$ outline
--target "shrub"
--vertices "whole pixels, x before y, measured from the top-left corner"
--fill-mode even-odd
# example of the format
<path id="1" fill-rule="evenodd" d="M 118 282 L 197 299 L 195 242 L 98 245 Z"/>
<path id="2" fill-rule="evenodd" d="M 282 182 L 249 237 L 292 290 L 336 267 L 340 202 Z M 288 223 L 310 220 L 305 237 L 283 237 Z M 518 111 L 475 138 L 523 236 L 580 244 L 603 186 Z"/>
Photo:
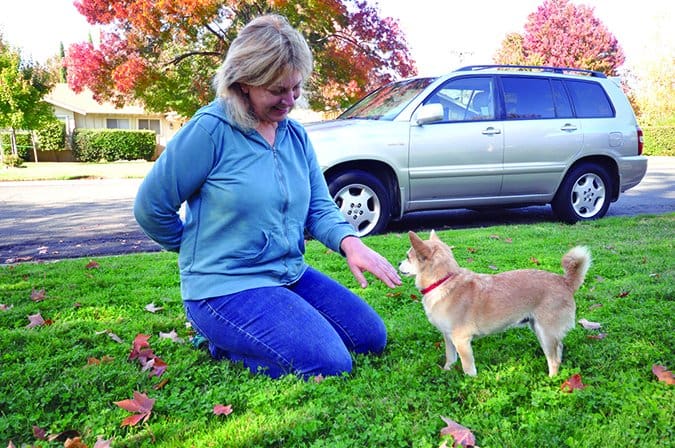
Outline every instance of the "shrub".
<path id="1" fill-rule="evenodd" d="M 73 156 L 80 161 L 89 162 L 145 159 L 149 161 L 154 153 L 156 142 L 155 132 L 148 130 L 97 129 L 76 129 L 73 135 Z"/>
<path id="2" fill-rule="evenodd" d="M 12 167 L 17 168 L 22 166 L 24 162 L 24 161 L 21 157 L 11 154 L 5 154 L 3 160 L 3 164 L 9 167 Z"/>
<path id="3" fill-rule="evenodd" d="M 66 137 L 65 123 L 59 120 L 54 120 L 49 122 L 39 130 L 37 132 L 38 142 L 40 150 L 50 150 L 57 151 L 65 149 L 65 135 Z"/>
<path id="4" fill-rule="evenodd" d="M 644 138 L 644 154 L 650 156 L 675 156 L 675 126 L 651 126 L 643 128 Z"/>

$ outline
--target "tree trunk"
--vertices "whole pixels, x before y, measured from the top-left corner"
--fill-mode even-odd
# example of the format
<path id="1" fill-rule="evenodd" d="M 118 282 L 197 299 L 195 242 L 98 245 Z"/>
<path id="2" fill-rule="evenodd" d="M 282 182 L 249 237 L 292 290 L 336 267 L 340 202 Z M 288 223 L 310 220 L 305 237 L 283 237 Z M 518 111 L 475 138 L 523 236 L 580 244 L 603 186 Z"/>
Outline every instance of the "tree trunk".
<path id="1" fill-rule="evenodd" d="M 36 135 L 35 131 L 31 131 L 31 137 L 32 147 L 34 156 L 34 160 L 37 164 L 38 160 L 38 157 L 36 139 Z"/>
<path id="2" fill-rule="evenodd" d="M 16 132 L 14 128 L 12 128 L 14 127 L 10 128 L 10 136 L 11 154 L 18 157 L 18 152 L 16 140 Z"/>

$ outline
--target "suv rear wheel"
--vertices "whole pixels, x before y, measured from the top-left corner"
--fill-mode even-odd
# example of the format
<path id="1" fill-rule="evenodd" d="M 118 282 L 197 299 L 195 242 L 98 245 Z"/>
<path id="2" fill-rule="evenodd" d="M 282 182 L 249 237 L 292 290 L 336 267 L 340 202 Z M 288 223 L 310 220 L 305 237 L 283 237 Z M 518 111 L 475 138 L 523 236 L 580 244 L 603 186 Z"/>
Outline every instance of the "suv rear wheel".
<path id="1" fill-rule="evenodd" d="M 574 223 L 578 221 L 598 219 L 605 215 L 609 207 L 612 188 L 610 177 L 606 169 L 600 165 L 589 163 L 582 163 L 574 168 L 567 174 L 559 188 L 551 204 L 554 214 L 561 220 L 568 223 Z"/>
<path id="2" fill-rule="evenodd" d="M 329 191 L 347 221 L 357 230 L 359 237 L 382 232 L 388 224 L 391 213 L 391 202 L 387 191 L 380 179 L 367 172 L 359 170 L 352 170 L 340 174 L 328 180 Z"/>

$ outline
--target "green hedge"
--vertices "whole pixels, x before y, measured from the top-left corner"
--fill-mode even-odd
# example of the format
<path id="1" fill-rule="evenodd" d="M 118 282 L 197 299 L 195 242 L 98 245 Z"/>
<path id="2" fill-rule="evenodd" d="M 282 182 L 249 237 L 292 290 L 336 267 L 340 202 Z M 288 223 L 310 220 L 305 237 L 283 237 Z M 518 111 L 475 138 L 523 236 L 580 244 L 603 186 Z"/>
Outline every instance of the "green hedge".
<path id="1" fill-rule="evenodd" d="M 90 162 L 145 159 L 149 161 L 154 153 L 156 142 L 156 137 L 154 132 L 150 130 L 97 129 L 75 129 L 73 136 L 73 155 L 77 161 Z"/>
<path id="2" fill-rule="evenodd" d="M 43 126 L 43 128 L 37 131 L 38 147 L 40 150 L 53 151 L 61 151 L 66 149 L 65 144 L 66 131 L 65 128 L 65 123 L 59 120 L 53 120 Z"/>
<path id="3" fill-rule="evenodd" d="M 675 156 L 675 126 L 650 126 L 648 127 L 643 127 L 644 143 L 644 154 L 654 156 Z"/>

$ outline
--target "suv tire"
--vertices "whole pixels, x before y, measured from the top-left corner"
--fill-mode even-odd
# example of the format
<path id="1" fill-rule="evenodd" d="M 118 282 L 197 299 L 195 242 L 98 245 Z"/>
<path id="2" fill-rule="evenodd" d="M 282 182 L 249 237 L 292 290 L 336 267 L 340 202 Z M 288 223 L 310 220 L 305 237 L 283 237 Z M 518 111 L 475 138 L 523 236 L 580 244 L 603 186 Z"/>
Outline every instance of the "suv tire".
<path id="1" fill-rule="evenodd" d="M 551 204 L 554 213 L 560 220 L 571 224 L 579 221 L 599 219 L 605 215 L 609 207 L 612 188 L 610 177 L 606 169 L 599 165 L 591 163 L 581 163 L 571 169 L 562 182 Z"/>
<path id="2" fill-rule="evenodd" d="M 350 170 L 328 179 L 328 187 L 331 195 L 347 221 L 355 228 L 359 236 L 371 235 L 383 232 L 390 221 L 391 210 L 391 201 L 388 193 L 381 180 L 369 173 L 361 170 Z"/>

